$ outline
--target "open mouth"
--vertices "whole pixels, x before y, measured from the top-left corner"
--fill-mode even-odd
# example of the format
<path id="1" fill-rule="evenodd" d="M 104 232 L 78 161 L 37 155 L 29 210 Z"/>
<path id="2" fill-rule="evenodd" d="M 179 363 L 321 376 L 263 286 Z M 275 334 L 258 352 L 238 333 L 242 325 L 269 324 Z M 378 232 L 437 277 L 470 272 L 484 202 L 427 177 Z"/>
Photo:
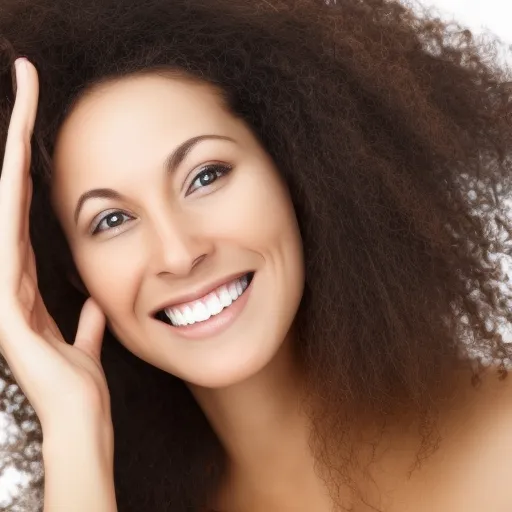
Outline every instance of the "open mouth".
<path id="1" fill-rule="evenodd" d="M 184 304 L 169 307 L 159 311 L 155 315 L 156 319 L 174 327 L 182 327 L 206 321 L 227 309 L 243 295 L 251 283 L 254 276 L 254 272 L 250 272 L 238 278 L 217 288 L 200 299 Z"/>

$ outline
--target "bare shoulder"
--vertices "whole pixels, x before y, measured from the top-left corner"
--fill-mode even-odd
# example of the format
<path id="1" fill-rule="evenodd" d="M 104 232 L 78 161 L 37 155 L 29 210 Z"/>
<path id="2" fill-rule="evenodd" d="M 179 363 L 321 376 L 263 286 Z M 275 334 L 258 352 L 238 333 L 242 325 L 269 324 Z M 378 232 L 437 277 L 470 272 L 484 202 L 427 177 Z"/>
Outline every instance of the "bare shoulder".
<path id="1" fill-rule="evenodd" d="M 440 450 L 431 469 L 429 482 L 436 491 L 433 505 L 436 510 L 475 512 L 483 510 L 490 510 L 504 512 L 512 510 L 512 409 L 512 372 L 505 378 L 500 378 L 500 373 L 496 367 L 488 367 L 481 373 L 479 383 L 476 387 L 471 384 L 471 375 L 462 373 L 459 376 L 457 389 L 460 400 L 453 403 L 452 410 L 441 425 L 441 432 L 443 439 Z"/>
<path id="2" fill-rule="evenodd" d="M 487 368 L 481 374 L 480 383 L 475 387 L 471 381 L 471 372 L 465 370 L 456 374 L 453 384 L 456 390 L 455 399 L 451 400 L 439 418 L 438 429 L 440 439 L 437 450 L 425 460 L 420 469 L 407 476 L 416 458 L 419 439 L 416 434 L 409 436 L 405 431 L 394 437 L 394 449 L 387 452 L 387 456 L 381 461 L 383 470 L 375 475 L 379 483 L 379 498 L 374 501 L 384 512 L 428 512 L 434 510 L 438 512 L 479 512 L 486 510 L 497 512 L 511 512 L 512 506 L 512 372 L 505 378 L 501 380 L 497 368 Z"/>

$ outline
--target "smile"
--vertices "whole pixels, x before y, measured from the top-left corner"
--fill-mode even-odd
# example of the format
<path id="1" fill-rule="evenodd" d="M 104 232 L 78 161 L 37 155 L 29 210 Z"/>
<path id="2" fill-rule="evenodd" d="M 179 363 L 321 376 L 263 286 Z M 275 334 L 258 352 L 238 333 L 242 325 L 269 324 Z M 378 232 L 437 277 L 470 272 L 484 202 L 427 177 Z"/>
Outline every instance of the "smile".
<path id="1" fill-rule="evenodd" d="M 224 310 L 228 309 L 244 295 L 252 280 L 254 273 L 251 272 L 218 287 L 202 297 L 193 301 L 172 306 L 165 308 L 157 313 L 155 317 L 159 320 L 169 324 L 174 327 L 184 327 L 208 321 L 211 318 L 220 315 Z"/>

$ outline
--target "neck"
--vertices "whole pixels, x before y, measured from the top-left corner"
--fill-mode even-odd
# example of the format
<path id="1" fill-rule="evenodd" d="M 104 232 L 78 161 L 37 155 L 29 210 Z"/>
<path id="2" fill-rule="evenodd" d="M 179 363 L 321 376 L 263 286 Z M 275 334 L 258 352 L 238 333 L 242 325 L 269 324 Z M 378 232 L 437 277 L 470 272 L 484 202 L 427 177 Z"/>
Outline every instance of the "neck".
<path id="1" fill-rule="evenodd" d="M 242 504 L 249 494 L 251 501 L 258 500 L 260 494 L 280 496 L 272 499 L 274 508 L 284 501 L 290 502 L 285 496 L 300 496 L 296 489 L 301 489 L 312 495 L 318 494 L 321 486 L 314 472 L 314 460 L 309 448 L 310 421 L 302 410 L 302 398 L 303 380 L 294 363 L 290 340 L 286 340 L 272 361 L 257 374 L 243 382 L 221 389 L 208 389 L 191 386 L 192 391 L 227 451 L 229 462 L 229 473 L 226 485 L 232 494 L 244 496 Z"/>
<path id="2" fill-rule="evenodd" d="M 286 341 L 269 364 L 257 374 L 246 380 L 235 385 L 219 389 L 210 389 L 192 386 L 191 389 L 196 399 L 204 411 L 226 450 L 231 461 L 238 467 L 248 468 L 258 464 L 258 461 L 274 453 L 273 443 L 279 443 L 282 437 L 290 438 L 290 427 L 296 429 L 301 425 L 305 430 L 307 421 L 301 414 L 301 396 L 302 380 L 295 367 L 291 353 L 290 344 Z"/>

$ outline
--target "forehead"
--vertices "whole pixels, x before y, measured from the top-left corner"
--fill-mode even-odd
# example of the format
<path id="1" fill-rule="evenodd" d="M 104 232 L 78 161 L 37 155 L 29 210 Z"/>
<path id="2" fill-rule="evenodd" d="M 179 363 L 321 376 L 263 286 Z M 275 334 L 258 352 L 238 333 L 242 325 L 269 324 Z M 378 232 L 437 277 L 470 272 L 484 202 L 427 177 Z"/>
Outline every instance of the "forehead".
<path id="1" fill-rule="evenodd" d="M 98 86 L 80 100 L 62 126 L 55 146 L 53 186 L 73 175 L 73 182 L 80 181 L 84 174 L 89 178 L 120 166 L 138 167 L 151 165 L 151 160 L 160 165 L 173 146 L 194 136 L 205 134 L 223 134 L 239 132 L 240 122 L 227 111 L 219 94 L 213 87 L 185 79 L 156 75 L 145 75 L 126 78 Z"/>

